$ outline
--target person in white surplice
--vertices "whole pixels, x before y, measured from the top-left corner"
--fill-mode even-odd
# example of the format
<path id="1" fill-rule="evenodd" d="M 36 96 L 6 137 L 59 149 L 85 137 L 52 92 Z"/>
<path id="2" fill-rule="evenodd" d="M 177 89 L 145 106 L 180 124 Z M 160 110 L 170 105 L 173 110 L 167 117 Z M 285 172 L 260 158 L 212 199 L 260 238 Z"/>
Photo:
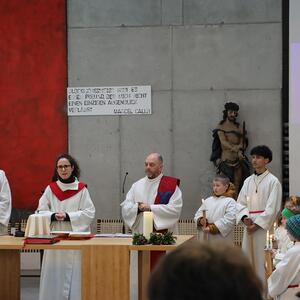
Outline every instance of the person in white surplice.
<path id="1" fill-rule="evenodd" d="M 246 179 L 240 192 L 237 201 L 237 222 L 243 222 L 245 227 L 242 245 L 243 250 L 249 258 L 258 275 L 263 282 L 265 282 L 264 255 L 264 248 L 266 244 L 266 232 L 272 227 L 274 222 L 280 211 L 282 199 L 282 190 L 280 182 L 274 175 L 270 173 L 266 166 L 272 161 L 272 151 L 265 145 L 253 147 L 250 153 L 252 158 L 252 165 L 255 171 L 255 173 Z"/>
<path id="2" fill-rule="evenodd" d="M 295 215 L 300 214 L 300 197 L 293 195 L 288 198 L 288 199 L 285 203 L 284 208 L 281 213 L 281 217 L 279 223 L 278 221 L 279 226 L 276 229 L 274 233 L 275 240 L 277 244 L 277 249 L 273 249 L 273 255 L 275 255 L 274 260 L 274 264 L 276 265 L 283 257 L 288 250 L 289 249 L 294 245 L 293 241 L 290 239 L 286 229 L 286 223 L 289 218 Z"/>
<path id="3" fill-rule="evenodd" d="M 63 154 L 57 158 L 52 182 L 45 190 L 39 201 L 38 213 L 48 216 L 50 223 L 50 227 L 52 231 L 90 231 L 90 225 L 93 220 L 95 213 L 95 209 L 88 190 L 86 184 L 78 181 L 80 170 L 78 164 L 73 157 L 67 154 Z M 39 300 L 81 300 L 81 260 L 80 251 L 76 250 L 46 250 L 44 253 L 41 275 Z"/>
<path id="4" fill-rule="evenodd" d="M 223 175 L 217 175 L 213 181 L 213 195 L 205 200 L 195 214 L 194 220 L 201 235 L 200 240 L 213 240 L 220 239 L 234 245 L 234 227 L 236 220 L 236 202 L 233 198 L 235 195 L 235 190 L 234 185 L 230 182 L 229 178 Z M 205 219 L 203 213 L 203 212 L 205 212 Z"/>
<path id="5" fill-rule="evenodd" d="M 11 213 L 11 193 L 9 184 L 4 171 L 0 169 L 0 235 L 4 234 L 8 234 L 7 228 Z"/>
<path id="6" fill-rule="evenodd" d="M 163 168 L 163 160 L 161 155 L 157 153 L 152 153 L 145 159 L 145 170 L 146 176 L 134 183 L 127 194 L 125 200 L 121 203 L 123 219 L 127 226 L 135 233 L 143 233 L 143 211 L 152 211 L 155 230 L 167 230 L 177 234 L 177 223 L 179 219 L 182 207 L 182 193 L 178 186 L 179 180 L 172 177 L 164 176 L 162 172 Z"/>
<path id="7" fill-rule="evenodd" d="M 289 235 L 291 239 L 295 242 L 294 246 L 289 249 L 286 253 L 282 260 L 278 263 L 275 270 L 271 275 L 268 280 L 268 290 L 270 296 L 277 300 L 294 300 L 299 299 L 296 295 L 296 293 L 300 293 L 300 232 L 300 215 L 296 215 L 289 218 L 286 223 L 286 228 Z"/>

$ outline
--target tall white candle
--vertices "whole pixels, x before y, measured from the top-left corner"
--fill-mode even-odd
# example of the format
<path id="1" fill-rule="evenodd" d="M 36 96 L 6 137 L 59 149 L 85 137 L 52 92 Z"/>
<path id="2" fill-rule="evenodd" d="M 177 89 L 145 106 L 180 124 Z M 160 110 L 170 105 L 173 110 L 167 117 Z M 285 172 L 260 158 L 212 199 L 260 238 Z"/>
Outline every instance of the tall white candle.
<path id="1" fill-rule="evenodd" d="M 276 222 L 274 222 L 273 227 L 274 234 L 275 234 L 276 226 Z"/>
<path id="2" fill-rule="evenodd" d="M 270 238 L 270 249 L 273 249 L 273 236 L 271 233 Z"/>
<path id="3" fill-rule="evenodd" d="M 150 233 L 154 232 L 153 231 L 153 213 L 148 211 L 145 211 L 143 214 L 143 234 L 148 240 L 150 237 Z"/>
<path id="4" fill-rule="evenodd" d="M 269 237 L 270 239 L 269 234 L 269 230 L 267 230 L 266 241 L 266 249 L 269 249 Z"/>

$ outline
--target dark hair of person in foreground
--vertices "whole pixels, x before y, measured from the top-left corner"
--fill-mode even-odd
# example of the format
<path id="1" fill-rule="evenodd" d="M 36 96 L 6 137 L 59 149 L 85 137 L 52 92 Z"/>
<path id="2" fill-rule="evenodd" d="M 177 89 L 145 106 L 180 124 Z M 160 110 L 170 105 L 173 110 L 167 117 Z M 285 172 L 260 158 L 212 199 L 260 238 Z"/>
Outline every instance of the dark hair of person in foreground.
<path id="1" fill-rule="evenodd" d="M 148 294 L 149 300 L 194 300 L 198 299 L 213 300 L 234 300 L 262 300 L 262 284 L 254 272 L 249 262 L 239 248 L 224 245 L 224 243 L 202 243 L 197 241 L 193 241 L 180 246 L 162 258 L 151 275 L 148 287 Z"/>

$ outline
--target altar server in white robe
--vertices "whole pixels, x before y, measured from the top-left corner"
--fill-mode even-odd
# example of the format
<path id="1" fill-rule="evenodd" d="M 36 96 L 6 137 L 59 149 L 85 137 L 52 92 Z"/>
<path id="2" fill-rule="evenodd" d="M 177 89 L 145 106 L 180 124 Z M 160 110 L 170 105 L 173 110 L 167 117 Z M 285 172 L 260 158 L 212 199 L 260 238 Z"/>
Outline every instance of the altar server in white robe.
<path id="1" fill-rule="evenodd" d="M 151 211 L 153 215 L 154 226 L 155 230 L 167 230 L 174 233 L 177 233 L 177 223 L 181 214 L 182 204 L 182 193 L 178 186 L 179 180 L 176 178 L 164 176 L 162 172 L 163 168 L 163 159 L 161 155 L 157 153 L 152 153 L 145 159 L 145 170 L 146 176 L 134 183 L 127 194 L 125 200 L 121 203 L 123 219 L 127 226 L 135 233 L 143 233 L 143 211 Z"/>
<path id="2" fill-rule="evenodd" d="M 230 182 L 229 178 L 223 175 L 217 175 L 213 181 L 213 196 L 210 197 L 202 201 L 202 204 L 195 215 L 194 220 L 200 233 L 200 240 L 222 240 L 232 245 L 234 244 L 234 228 L 236 221 L 236 202 L 233 198 L 235 195 L 235 190 L 234 185 Z"/>
<path id="3" fill-rule="evenodd" d="M 246 179 L 240 192 L 237 201 L 237 222 L 243 221 L 245 227 L 242 245 L 243 250 L 249 258 L 258 275 L 263 282 L 265 282 L 264 255 L 264 248 L 266 244 L 266 236 L 267 230 L 270 230 L 274 223 L 280 211 L 282 199 L 282 189 L 279 181 L 266 167 L 272 160 L 272 152 L 267 146 L 263 145 L 254 147 L 250 153 L 252 158 L 251 162 L 254 169 L 255 173 Z"/>
<path id="4" fill-rule="evenodd" d="M 11 213 L 11 193 L 9 183 L 6 176 L 4 171 L 0 169 L 0 235 L 4 234 L 8 234 L 7 228 L 9 221 Z"/>
<path id="5" fill-rule="evenodd" d="M 269 295 L 273 298 L 277 300 L 294 300 L 299 299 L 295 294 L 300 292 L 300 229 L 300 215 L 296 215 L 289 218 L 286 223 L 286 228 L 290 237 L 295 243 L 293 247 L 288 250 L 283 258 L 277 265 L 275 270 L 271 275 L 268 280 L 268 287 Z"/>
<path id="6" fill-rule="evenodd" d="M 95 213 L 95 209 L 88 190 L 86 184 L 78 181 L 80 170 L 78 164 L 73 157 L 67 154 L 63 154 L 57 158 L 52 182 L 45 190 L 39 201 L 38 213 L 47 216 L 51 222 L 50 227 L 52 231 L 90 231 L 90 225 L 93 220 Z M 81 300 L 81 260 L 80 251 L 76 250 L 46 250 L 44 253 L 41 276 L 39 300 Z"/>
<path id="7" fill-rule="evenodd" d="M 289 218 L 295 215 L 300 214 L 300 197 L 293 195 L 289 197 L 285 203 L 284 208 L 281 213 L 281 217 L 279 223 L 278 221 L 279 226 L 276 229 L 274 233 L 275 240 L 277 243 L 277 249 L 274 249 L 273 252 L 275 254 L 274 261 L 275 266 L 283 257 L 288 250 L 289 249 L 294 245 L 294 242 L 290 239 L 286 229 L 286 223 Z"/>

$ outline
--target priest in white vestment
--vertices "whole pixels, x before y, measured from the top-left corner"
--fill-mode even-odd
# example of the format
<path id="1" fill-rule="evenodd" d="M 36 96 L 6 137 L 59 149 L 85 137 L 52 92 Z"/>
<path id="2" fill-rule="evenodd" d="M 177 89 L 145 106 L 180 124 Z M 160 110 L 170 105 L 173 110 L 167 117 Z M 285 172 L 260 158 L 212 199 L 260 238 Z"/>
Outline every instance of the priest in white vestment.
<path id="1" fill-rule="evenodd" d="M 200 233 L 200 240 L 222 240 L 232 245 L 234 244 L 234 228 L 236 221 L 236 202 L 233 198 L 235 195 L 235 189 L 229 178 L 223 175 L 217 175 L 213 181 L 213 196 L 205 199 L 195 215 L 194 220 Z"/>
<path id="2" fill-rule="evenodd" d="M 52 231 L 76 231 L 74 232 L 90 231 L 90 224 L 92 223 L 95 213 L 95 209 L 88 190 L 85 184 L 78 181 L 80 171 L 77 163 L 69 154 L 62 154 L 57 160 L 52 183 L 46 189 L 39 201 L 38 213 L 47 216 L 51 222 L 50 227 Z M 79 250 L 45 250 L 43 259 L 40 286 L 39 300 L 81 300 L 81 255 Z"/>
<path id="3" fill-rule="evenodd" d="M 283 258 L 276 266 L 276 268 L 271 275 L 268 280 L 268 287 L 269 295 L 273 298 L 277 300 L 293 300 L 300 299 L 296 295 L 296 293 L 300 293 L 300 232 L 300 215 L 296 215 L 289 218 L 286 223 L 286 228 L 291 238 L 295 243 L 293 247 L 288 250 Z"/>
<path id="4" fill-rule="evenodd" d="M 8 234 L 7 228 L 9 221 L 11 213 L 11 193 L 9 184 L 6 176 L 4 171 L 0 169 L 0 235 Z"/>
<path id="5" fill-rule="evenodd" d="M 263 282 L 265 282 L 264 253 L 264 249 L 266 244 L 266 231 L 271 229 L 280 211 L 282 199 L 282 189 L 279 180 L 267 170 L 266 166 L 272 159 L 272 151 L 266 146 L 256 146 L 251 151 L 252 163 L 255 173 L 246 179 L 240 192 L 237 201 L 237 222 L 243 221 L 245 227 L 242 245 L 243 250 L 249 258 L 258 275 Z"/>
<path id="6" fill-rule="evenodd" d="M 150 210 L 153 214 L 153 226 L 156 231 L 166 230 L 175 234 L 179 231 L 177 225 L 180 216 L 183 203 L 181 191 L 178 186 L 179 180 L 175 178 L 164 176 L 162 172 L 163 168 L 163 160 L 161 155 L 157 153 L 151 153 L 146 159 L 144 165 L 146 176 L 134 183 L 128 192 L 125 199 L 121 204 L 122 212 L 122 216 L 125 223 L 134 233 L 143 233 L 143 213 Z M 137 272 L 137 254 L 135 251 L 131 251 L 131 264 L 130 268 L 131 284 L 130 299 L 133 300 L 137 299 L 138 295 Z M 152 255 L 151 259 L 154 263 L 153 255 Z"/>
<path id="7" fill-rule="evenodd" d="M 163 166 L 162 156 L 157 153 L 152 153 L 145 159 L 145 170 L 146 176 L 133 184 L 126 196 L 126 199 L 121 203 L 123 220 L 129 228 L 131 228 L 134 233 L 143 233 L 143 211 L 151 211 L 153 215 L 154 226 L 155 230 L 167 230 L 176 234 L 177 232 L 177 224 L 180 216 L 183 203 L 182 200 L 182 194 L 177 184 L 174 185 L 174 190 L 166 191 L 162 191 L 162 198 L 160 202 L 156 204 L 160 183 L 163 177 L 165 177 L 162 172 Z"/>

